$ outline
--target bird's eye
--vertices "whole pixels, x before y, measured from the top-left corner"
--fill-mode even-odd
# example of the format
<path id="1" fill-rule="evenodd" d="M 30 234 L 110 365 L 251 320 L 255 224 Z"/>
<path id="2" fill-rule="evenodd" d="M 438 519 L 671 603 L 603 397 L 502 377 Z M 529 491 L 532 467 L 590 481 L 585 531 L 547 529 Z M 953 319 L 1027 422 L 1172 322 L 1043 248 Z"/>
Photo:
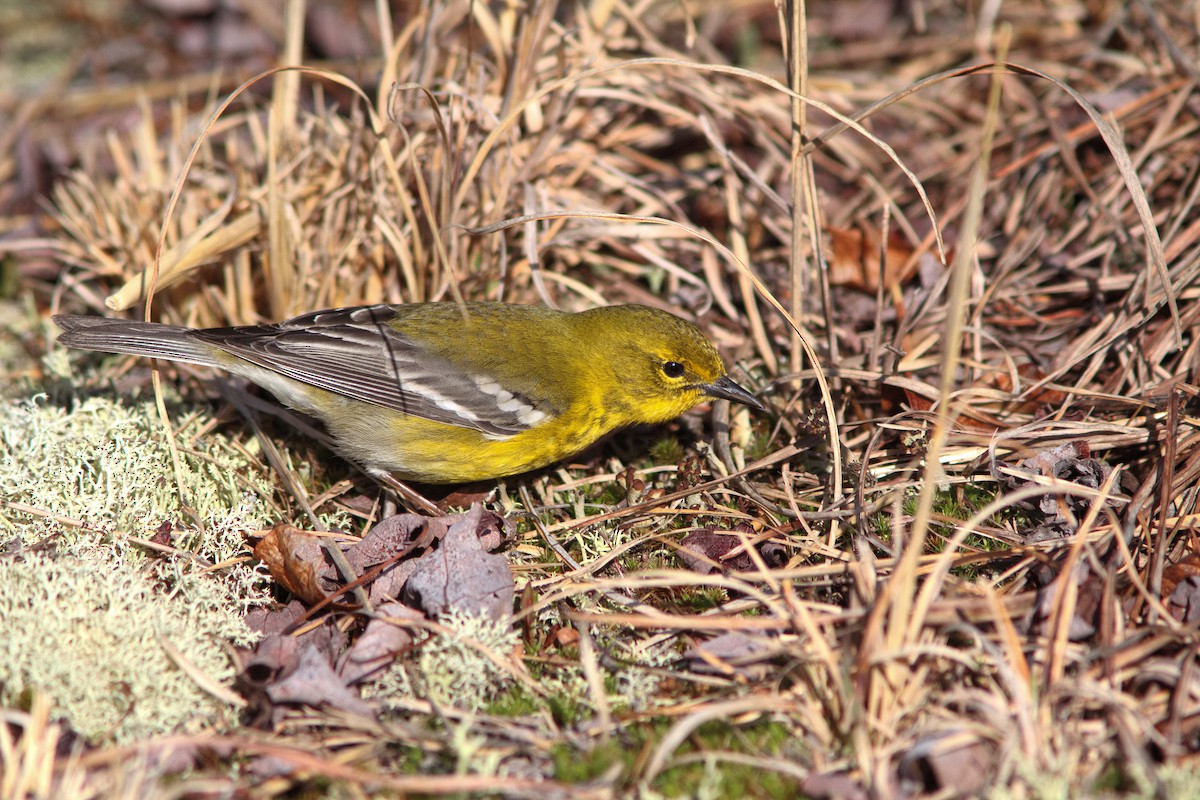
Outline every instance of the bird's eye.
<path id="1" fill-rule="evenodd" d="M 668 361 L 662 365 L 663 373 L 670 378 L 678 378 L 683 376 L 685 369 L 681 363 L 676 361 Z"/>

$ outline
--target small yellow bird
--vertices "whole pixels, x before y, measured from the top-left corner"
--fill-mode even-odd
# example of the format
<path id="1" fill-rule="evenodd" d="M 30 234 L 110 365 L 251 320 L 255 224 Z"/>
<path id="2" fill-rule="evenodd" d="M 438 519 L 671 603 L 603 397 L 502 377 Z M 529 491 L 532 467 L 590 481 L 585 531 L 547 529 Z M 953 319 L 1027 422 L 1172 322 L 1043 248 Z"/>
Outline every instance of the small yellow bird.
<path id="1" fill-rule="evenodd" d="M 146 356 L 221 368 L 261 385 L 287 405 L 323 420 L 341 453 L 373 474 L 437 484 L 480 481 L 534 470 L 575 454 L 616 429 L 671 420 L 707 397 L 724 398 L 766 411 L 763 403 L 729 378 L 717 352 L 696 326 L 668 313 L 640 305 L 604 307 L 577 313 L 502 303 L 429 303 L 402 305 L 377 305 L 317 311 L 273 325 L 199 329 L 87 316 L 55 316 L 62 344 L 79 349 Z"/>

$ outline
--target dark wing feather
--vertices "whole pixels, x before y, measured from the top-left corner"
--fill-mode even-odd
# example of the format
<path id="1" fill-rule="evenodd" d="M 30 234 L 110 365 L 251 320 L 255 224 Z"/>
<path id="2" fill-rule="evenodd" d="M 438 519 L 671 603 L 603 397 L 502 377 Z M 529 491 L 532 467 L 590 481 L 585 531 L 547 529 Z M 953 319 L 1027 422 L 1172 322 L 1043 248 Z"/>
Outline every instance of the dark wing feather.
<path id="1" fill-rule="evenodd" d="M 212 343 L 249 362 L 282 375 L 346 397 L 439 422 L 478 430 L 494 436 L 509 436 L 530 428 L 546 415 L 532 399 L 481 389 L 493 387 L 491 376 L 466 374 L 445 360 L 435 356 L 388 324 L 397 314 L 389 305 L 380 305 L 313 312 L 275 325 L 194 331 L 196 337 Z"/>

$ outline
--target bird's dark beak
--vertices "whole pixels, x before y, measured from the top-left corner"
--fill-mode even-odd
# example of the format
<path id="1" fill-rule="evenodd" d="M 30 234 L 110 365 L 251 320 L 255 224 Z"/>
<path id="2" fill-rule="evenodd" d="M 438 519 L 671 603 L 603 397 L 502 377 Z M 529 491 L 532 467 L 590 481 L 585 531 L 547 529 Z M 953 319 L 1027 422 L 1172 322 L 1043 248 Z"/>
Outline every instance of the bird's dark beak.
<path id="1" fill-rule="evenodd" d="M 752 394 L 733 381 L 727 375 L 712 383 L 703 385 L 699 387 L 704 393 L 712 397 L 738 402 L 760 411 L 768 411 L 767 407 Z"/>

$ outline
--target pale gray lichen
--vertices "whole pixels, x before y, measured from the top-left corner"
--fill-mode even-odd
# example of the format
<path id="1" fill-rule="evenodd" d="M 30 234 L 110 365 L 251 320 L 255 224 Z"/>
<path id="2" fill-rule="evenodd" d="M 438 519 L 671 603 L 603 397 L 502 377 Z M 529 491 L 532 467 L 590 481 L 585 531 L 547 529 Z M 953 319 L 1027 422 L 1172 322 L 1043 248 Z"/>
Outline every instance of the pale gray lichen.
<path id="1" fill-rule="evenodd" d="M 497 621 L 485 616 L 455 609 L 438 621 L 447 629 L 420 644 L 414 664 L 396 663 L 363 693 L 380 702 L 385 709 L 396 705 L 393 701 L 408 699 L 415 695 L 427 697 L 441 704 L 472 712 L 481 711 L 488 701 L 507 690 L 513 681 L 513 673 L 502 664 L 511 657 L 521 638 L 508 619 Z"/>
<path id="2" fill-rule="evenodd" d="M 248 644 L 252 637 L 240 619 L 244 608 L 266 601 L 266 582 L 248 562 L 209 572 L 202 565 L 230 561 L 248 553 L 245 534 L 268 525 L 268 483 L 265 471 L 218 433 L 203 433 L 201 420 L 185 418 L 177 439 L 181 460 L 179 491 L 165 434 L 152 403 L 125 405 L 103 398 L 89 398 L 70 411 L 41 398 L 0 403 L 0 521 L 13 556 L 0 562 L 0 705 L 22 705 L 36 691 L 52 697 L 56 712 L 87 738 L 120 742 L 181 729 L 213 725 L 233 716 L 231 708 L 202 691 L 170 654 L 176 654 L 216 684 L 232 681 L 229 644 Z M 168 546 L 200 556 L 165 556 L 132 542 L 133 537 L 153 540 L 162 527 Z"/>
<path id="3" fill-rule="evenodd" d="M 216 684 L 228 683 L 234 677 L 227 644 L 247 644 L 254 638 L 239 617 L 229 591 L 220 581 L 200 576 L 185 577 L 169 594 L 155 564 L 137 566 L 112 554 L 103 564 L 93 557 L 30 555 L 0 560 L 0 616 L 5 634 L 0 638 L 0 706 L 20 706 L 37 690 L 51 697 L 55 717 L 60 716 L 89 740 L 123 742 L 173 731 L 202 729 L 233 720 L 235 709 L 205 692 L 180 666 L 179 658 Z"/>
<path id="4" fill-rule="evenodd" d="M 267 525 L 266 507 L 261 498 L 271 491 L 263 470 L 251 468 L 245 456 L 217 433 L 187 439 L 201 424 L 189 419 L 177 437 L 183 467 L 178 487 L 167 441 L 153 405 L 147 402 L 129 406 L 94 396 L 69 411 L 38 398 L 0 404 L 0 495 L 11 503 L 0 512 L 15 527 L 24 544 L 32 545 L 50 540 L 57 551 L 78 554 L 120 543 L 127 536 L 150 538 L 166 522 L 177 531 L 170 544 L 195 552 L 213 562 L 223 561 L 245 552 L 244 533 Z M 180 501 L 181 492 L 190 510 L 185 514 Z"/>

